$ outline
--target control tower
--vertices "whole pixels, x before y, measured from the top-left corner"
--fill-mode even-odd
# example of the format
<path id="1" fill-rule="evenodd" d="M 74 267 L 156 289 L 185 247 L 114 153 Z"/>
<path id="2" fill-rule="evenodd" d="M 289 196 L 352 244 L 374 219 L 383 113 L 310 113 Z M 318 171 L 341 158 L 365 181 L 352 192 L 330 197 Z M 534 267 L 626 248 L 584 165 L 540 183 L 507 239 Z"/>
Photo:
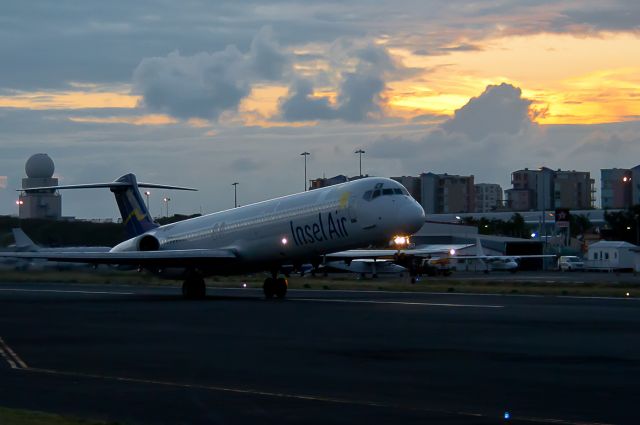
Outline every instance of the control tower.
<path id="1" fill-rule="evenodd" d="M 61 217 L 61 198 L 59 194 L 54 188 L 50 190 L 41 190 L 34 192 L 21 192 L 18 200 L 19 212 L 19 218 L 25 218 L 58 219 Z M 25 165 L 25 170 L 27 177 L 22 179 L 22 188 L 27 189 L 35 187 L 52 186 L 58 185 L 58 179 L 52 177 L 54 173 L 54 164 L 51 158 L 47 154 L 41 153 L 30 156 Z"/>

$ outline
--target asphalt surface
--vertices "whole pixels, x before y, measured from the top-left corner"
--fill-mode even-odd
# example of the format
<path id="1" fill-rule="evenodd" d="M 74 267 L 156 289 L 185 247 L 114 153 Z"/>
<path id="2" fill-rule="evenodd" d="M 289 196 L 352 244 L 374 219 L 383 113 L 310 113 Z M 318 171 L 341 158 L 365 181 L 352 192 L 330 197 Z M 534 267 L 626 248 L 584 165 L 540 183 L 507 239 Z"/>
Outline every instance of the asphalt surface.
<path id="1" fill-rule="evenodd" d="M 0 285 L 0 405 L 134 424 L 425 424 L 557 423 L 562 424 L 637 424 L 640 395 L 640 299 L 627 299 L 329 291 L 290 291 L 287 301 L 264 300 L 257 289 L 211 289 L 205 301 L 183 301 L 178 289 L 108 285 L 4 284 Z M 506 411 L 512 418 L 503 420 Z"/>

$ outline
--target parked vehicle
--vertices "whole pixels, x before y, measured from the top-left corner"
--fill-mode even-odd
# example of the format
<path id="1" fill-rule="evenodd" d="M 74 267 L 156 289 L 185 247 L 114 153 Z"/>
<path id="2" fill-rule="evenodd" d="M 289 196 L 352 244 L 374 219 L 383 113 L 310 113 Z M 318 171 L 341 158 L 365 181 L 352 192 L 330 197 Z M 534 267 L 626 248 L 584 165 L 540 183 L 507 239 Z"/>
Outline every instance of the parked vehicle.
<path id="1" fill-rule="evenodd" d="M 561 256 L 558 260 L 558 269 L 561 271 L 569 271 L 584 270 L 584 264 L 583 260 L 579 257 L 575 256 Z"/>

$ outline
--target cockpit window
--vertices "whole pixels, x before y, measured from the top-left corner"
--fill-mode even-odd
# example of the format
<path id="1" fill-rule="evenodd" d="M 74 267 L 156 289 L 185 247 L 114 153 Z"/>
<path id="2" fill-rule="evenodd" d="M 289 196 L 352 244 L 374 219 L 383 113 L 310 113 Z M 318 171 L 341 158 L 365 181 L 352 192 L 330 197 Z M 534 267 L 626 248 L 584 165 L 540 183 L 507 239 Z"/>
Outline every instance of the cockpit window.
<path id="1" fill-rule="evenodd" d="M 395 188 L 394 191 L 395 194 L 402 195 L 403 193 L 401 189 L 397 188 Z"/>
<path id="2" fill-rule="evenodd" d="M 381 195 L 381 191 L 379 190 L 374 190 L 373 192 L 372 199 L 374 199 Z"/>
<path id="3" fill-rule="evenodd" d="M 370 190 L 368 191 L 366 191 L 363 196 L 363 199 L 368 201 L 371 200 L 372 195 L 372 191 Z"/>
<path id="4" fill-rule="evenodd" d="M 393 195 L 394 193 L 393 189 L 388 188 L 384 188 L 386 189 L 383 189 L 383 195 Z"/>

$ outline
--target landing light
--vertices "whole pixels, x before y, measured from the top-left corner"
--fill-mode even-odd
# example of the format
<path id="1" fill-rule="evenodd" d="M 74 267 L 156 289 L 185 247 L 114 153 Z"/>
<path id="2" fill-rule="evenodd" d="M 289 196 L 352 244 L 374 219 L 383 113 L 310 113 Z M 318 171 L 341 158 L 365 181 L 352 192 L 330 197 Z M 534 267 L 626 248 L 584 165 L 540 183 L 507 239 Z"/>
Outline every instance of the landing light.
<path id="1" fill-rule="evenodd" d="M 449 254 L 452 256 L 454 256 L 456 254 L 456 250 L 452 248 L 452 249 L 449 250 Z"/>
<path id="2" fill-rule="evenodd" d="M 283 237 L 281 240 L 282 245 L 287 245 L 288 241 L 288 239 Z"/>
<path id="3" fill-rule="evenodd" d="M 402 246 L 410 244 L 409 243 L 409 237 L 407 236 L 395 236 L 393 239 L 393 243 L 396 245 Z"/>

